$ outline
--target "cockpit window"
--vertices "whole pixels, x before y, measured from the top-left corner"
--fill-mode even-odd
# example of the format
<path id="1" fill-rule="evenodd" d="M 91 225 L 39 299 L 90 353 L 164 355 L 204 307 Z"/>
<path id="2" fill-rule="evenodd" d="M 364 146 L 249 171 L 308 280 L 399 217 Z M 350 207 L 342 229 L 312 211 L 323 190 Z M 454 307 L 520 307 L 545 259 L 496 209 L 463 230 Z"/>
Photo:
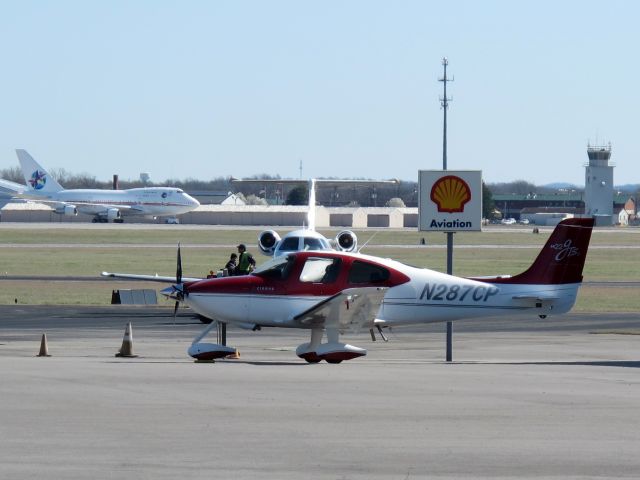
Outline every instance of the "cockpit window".
<path id="1" fill-rule="evenodd" d="M 298 251 L 299 239 L 298 237 L 289 237 L 284 239 L 283 239 L 281 243 L 278 248 L 281 251 Z"/>
<path id="2" fill-rule="evenodd" d="M 300 276 L 300 281 L 304 283 L 313 283 L 326 282 L 327 269 L 331 269 L 334 264 L 334 260 L 330 258 L 321 258 L 309 257 L 306 261 L 302 269 Z"/>
<path id="3" fill-rule="evenodd" d="M 348 281 L 353 284 L 372 283 L 379 283 L 388 280 L 390 275 L 389 271 L 383 267 L 376 265 L 356 260 L 353 263 L 349 275 Z"/>
<path id="4" fill-rule="evenodd" d="M 303 242 L 303 249 L 306 250 L 322 250 L 326 249 L 326 247 L 319 238 L 308 237 L 304 237 Z"/>
<path id="5" fill-rule="evenodd" d="M 254 271 L 253 275 L 259 276 L 265 278 L 279 279 L 283 280 L 287 278 L 293 265 L 295 258 L 293 255 L 288 255 L 275 258 L 271 261 L 266 263 Z"/>

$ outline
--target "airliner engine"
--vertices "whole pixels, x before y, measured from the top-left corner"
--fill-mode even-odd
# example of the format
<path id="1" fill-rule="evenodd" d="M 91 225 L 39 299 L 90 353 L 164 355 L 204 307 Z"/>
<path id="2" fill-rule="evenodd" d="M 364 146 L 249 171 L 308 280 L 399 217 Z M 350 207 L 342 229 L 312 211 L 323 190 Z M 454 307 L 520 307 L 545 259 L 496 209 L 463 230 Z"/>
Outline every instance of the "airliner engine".
<path id="1" fill-rule="evenodd" d="M 262 253 L 268 256 L 272 256 L 274 253 L 278 243 L 281 239 L 277 232 L 271 230 L 267 230 L 260 233 L 258 239 L 258 246 Z"/>
<path id="2" fill-rule="evenodd" d="M 108 220 L 111 221 L 122 218 L 119 209 L 115 208 L 111 208 L 107 210 L 107 215 L 106 215 Z"/>
<path id="3" fill-rule="evenodd" d="M 348 230 L 344 230 L 337 234 L 335 241 L 337 245 L 339 251 L 352 252 L 356 250 L 357 246 L 357 236 L 352 231 Z"/>
<path id="4" fill-rule="evenodd" d="M 68 216 L 76 216 L 78 213 L 76 206 L 72 205 L 65 205 L 55 209 L 54 212 L 57 214 Z"/>

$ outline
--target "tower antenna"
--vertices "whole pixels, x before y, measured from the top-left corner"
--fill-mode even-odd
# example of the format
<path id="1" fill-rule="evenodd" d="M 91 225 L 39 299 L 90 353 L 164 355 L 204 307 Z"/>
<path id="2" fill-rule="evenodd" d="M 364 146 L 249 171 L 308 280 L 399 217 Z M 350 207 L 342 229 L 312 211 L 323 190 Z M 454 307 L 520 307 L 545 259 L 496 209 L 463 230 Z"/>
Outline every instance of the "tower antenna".
<path id="1" fill-rule="evenodd" d="M 444 73 L 443 77 L 437 81 L 443 82 L 443 95 L 440 99 L 441 105 L 443 112 L 443 170 L 447 170 L 447 111 L 449 106 L 449 102 L 454 99 L 447 97 L 447 83 L 452 82 L 454 78 L 448 79 L 447 74 L 448 58 L 443 57 L 442 62 Z"/>

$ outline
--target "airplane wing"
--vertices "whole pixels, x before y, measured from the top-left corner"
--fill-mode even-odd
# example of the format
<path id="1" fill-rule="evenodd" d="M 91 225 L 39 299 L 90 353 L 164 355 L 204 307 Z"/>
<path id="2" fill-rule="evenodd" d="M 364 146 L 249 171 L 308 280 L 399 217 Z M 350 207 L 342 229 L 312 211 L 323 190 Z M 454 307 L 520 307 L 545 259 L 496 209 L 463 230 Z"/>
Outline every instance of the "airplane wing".
<path id="1" fill-rule="evenodd" d="M 125 205 L 117 204 L 112 204 L 99 203 L 84 201 L 72 202 L 57 200 L 42 199 L 32 196 L 31 198 L 34 202 L 41 203 L 50 204 L 58 206 L 74 205 L 80 207 L 99 207 L 105 210 L 112 209 L 117 209 L 123 212 L 135 210 L 138 210 L 138 208 L 134 206 Z"/>
<path id="2" fill-rule="evenodd" d="M 369 329 L 373 327 L 375 318 L 383 301 L 387 288 L 381 287 L 364 287 L 347 289 L 327 299 L 308 310 L 294 317 L 294 321 L 299 323 L 301 327 L 321 326 L 327 327 L 336 327 L 341 331 L 359 331 L 364 328 Z"/>
<path id="3" fill-rule="evenodd" d="M 0 191 L 11 194 L 15 195 L 19 195 L 23 193 L 27 190 L 27 186 L 4 179 L 0 179 Z"/>
<path id="4" fill-rule="evenodd" d="M 176 283 L 176 276 L 145 275 L 131 274 L 121 273 L 101 272 L 101 276 L 106 277 L 112 278 L 132 280 L 143 281 L 148 281 L 164 283 Z M 202 280 L 202 278 L 183 277 L 181 282 L 192 282 Z"/>

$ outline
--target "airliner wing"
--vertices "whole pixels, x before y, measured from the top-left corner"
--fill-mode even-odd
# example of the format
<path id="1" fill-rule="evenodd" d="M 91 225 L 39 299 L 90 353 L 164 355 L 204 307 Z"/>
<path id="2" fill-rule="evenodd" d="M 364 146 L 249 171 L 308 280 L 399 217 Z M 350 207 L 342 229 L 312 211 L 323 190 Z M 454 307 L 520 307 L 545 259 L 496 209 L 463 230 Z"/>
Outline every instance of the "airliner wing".
<path id="1" fill-rule="evenodd" d="M 19 195 L 23 193 L 27 190 L 27 186 L 4 179 L 0 179 L 0 191 L 14 195 Z"/>
<path id="2" fill-rule="evenodd" d="M 28 201 L 49 205 L 56 207 L 62 207 L 70 205 L 78 207 L 99 207 L 105 210 L 112 209 L 116 209 L 123 212 L 130 211 L 141 211 L 137 206 L 133 206 L 117 204 L 108 204 L 91 202 L 81 201 L 75 201 L 71 202 L 62 200 L 56 200 L 48 198 L 44 198 L 39 195 L 27 192 L 21 192 L 16 194 Z M 0 187 L 2 187 L 1 182 Z"/>
<path id="3" fill-rule="evenodd" d="M 323 326 L 327 328 L 336 327 L 341 331 L 359 331 L 364 328 L 369 329 L 373 327 L 374 321 L 385 295 L 387 288 L 375 287 L 364 287 L 347 289 L 321 302 L 310 309 L 294 317 L 293 320 L 303 326 Z"/>
<path id="4" fill-rule="evenodd" d="M 142 281 L 149 281 L 165 283 L 176 283 L 176 277 L 174 276 L 145 275 L 121 273 L 102 272 L 100 276 L 106 277 L 122 279 Z M 202 280 L 202 278 L 183 277 L 181 282 L 192 282 Z"/>

